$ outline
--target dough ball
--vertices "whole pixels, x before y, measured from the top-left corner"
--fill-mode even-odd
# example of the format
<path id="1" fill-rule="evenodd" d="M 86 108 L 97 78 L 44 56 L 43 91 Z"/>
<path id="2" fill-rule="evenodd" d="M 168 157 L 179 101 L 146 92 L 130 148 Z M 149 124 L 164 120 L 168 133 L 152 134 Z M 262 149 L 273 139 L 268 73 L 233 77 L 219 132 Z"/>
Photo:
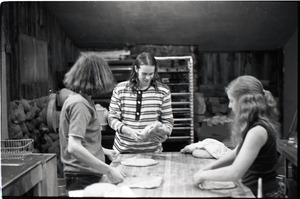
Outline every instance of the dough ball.
<path id="1" fill-rule="evenodd" d="M 199 158 L 214 158 L 213 156 L 204 149 L 195 149 L 192 153 L 193 156 Z"/>

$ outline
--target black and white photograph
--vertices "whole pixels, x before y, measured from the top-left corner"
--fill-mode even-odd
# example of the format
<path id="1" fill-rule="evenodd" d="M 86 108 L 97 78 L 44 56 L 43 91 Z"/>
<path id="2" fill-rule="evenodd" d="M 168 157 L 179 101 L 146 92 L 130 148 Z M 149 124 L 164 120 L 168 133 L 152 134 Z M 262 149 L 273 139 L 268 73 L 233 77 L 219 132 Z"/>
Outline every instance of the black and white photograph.
<path id="1" fill-rule="evenodd" d="M 139 198 L 298 198 L 298 83 L 299 1 L 218 1 L 188 0 L 162 1 L 144 0 L 116 1 L 112 0 L 88 1 L 9 1 L 1 1 L 1 58 L 0 109 L 1 115 L 0 198 L 29 197 L 82 198 L 86 197 Z"/>

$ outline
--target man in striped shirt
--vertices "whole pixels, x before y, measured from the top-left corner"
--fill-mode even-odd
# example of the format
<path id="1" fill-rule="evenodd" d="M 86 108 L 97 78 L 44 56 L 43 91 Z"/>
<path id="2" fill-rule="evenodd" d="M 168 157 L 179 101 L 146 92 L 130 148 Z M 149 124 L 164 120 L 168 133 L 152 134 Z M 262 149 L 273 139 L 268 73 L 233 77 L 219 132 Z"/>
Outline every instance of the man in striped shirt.
<path id="1" fill-rule="evenodd" d="M 158 73 L 157 64 L 155 58 L 150 54 L 145 52 L 138 55 L 133 65 L 129 80 L 119 83 L 114 89 L 109 108 L 108 122 L 111 128 L 116 131 L 113 148 L 120 153 L 162 152 L 162 144 L 171 134 L 174 122 L 171 104 L 171 96 L 169 88 L 165 85 L 161 83 Z M 157 126 L 157 123 L 159 127 L 157 132 L 151 131 L 149 137 L 152 139 L 143 139 L 142 132 L 148 125 Z"/>

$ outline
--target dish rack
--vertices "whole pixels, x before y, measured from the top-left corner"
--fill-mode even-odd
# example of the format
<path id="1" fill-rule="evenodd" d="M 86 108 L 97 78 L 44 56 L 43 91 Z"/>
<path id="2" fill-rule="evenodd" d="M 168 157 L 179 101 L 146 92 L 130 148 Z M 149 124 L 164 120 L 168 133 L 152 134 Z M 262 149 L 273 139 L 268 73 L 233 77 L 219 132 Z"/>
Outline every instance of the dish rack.
<path id="1" fill-rule="evenodd" d="M 1 159 L 23 159 L 25 155 L 32 154 L 34 147 L 33 142 L 34 144 L 34 140 L 32 139 L 15 139 L 13 140 L 1 140 Z"/>

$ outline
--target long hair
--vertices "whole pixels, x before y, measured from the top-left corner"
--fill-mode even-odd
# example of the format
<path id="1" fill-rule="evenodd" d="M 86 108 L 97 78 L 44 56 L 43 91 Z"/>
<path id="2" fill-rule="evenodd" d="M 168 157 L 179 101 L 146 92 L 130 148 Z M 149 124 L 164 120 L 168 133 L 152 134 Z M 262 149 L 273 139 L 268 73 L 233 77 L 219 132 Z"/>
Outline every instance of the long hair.
<path id="1" fill-rule="evenodd" d="M 82 52 L 72 67 L 66 74 L 63 82 L 66 87 L 71 90 L 78 93 L 82 93 L 93 96 L 99 96 L 99 95 L 111 92 L 115 85 L 115 80 L 111 70 L 105 60 L 95 53 L 91 52 Z"/>
<path id="2" fill-rule="evenodd" d="M 271 129 L 274 133 L 276 137 L 279 137 L 280 125 L 278 121 L 279 117 L 279 113 L 277 107 L 277 103 L 270 91 L 264 90 L 262 83 L 259 80 L 252 76 L 245 75 L 237 78 L 230 83 L 226 89 L 227 94 L 229 93 L 236 101 L 236 109 L 233 115 L 232 134 L 232 139 L 236 145 L 243 141 L 245 135 L 251 127 L 254 122 L 261 122 Z"/>
<path id="3" fill-rule="evenodd" d="M 151 81 L 150 85 L 153 85 L 156 90 L 158 90 L 158 85 L 162 85 L 158 72 L 158 68 L 156 58 L 155 60 L 154 56 L 149 53 L 145 52 L 139 54 L 133 63 L 131 73 L 129 77 L 129 86 L 132 90 L 133 91 L 137 89 L 138 87 L 139 81 L 138 74 L 135 69 L 136 66 L 138 70 L 139 69 L 141 65 L 154 66 L 155 68 L 154 72 L 154 76 L 152 80 Z"/>

